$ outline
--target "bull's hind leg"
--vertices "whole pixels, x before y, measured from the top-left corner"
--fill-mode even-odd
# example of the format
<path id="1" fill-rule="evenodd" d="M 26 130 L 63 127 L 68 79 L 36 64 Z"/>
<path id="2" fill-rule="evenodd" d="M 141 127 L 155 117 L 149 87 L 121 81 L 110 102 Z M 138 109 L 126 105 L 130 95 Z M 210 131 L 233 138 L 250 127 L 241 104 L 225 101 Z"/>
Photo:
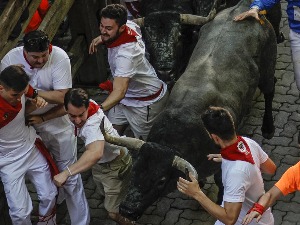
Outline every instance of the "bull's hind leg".
<path id="1" fill-rule="evenodd" d="M 279 3 L 277 4 L 275 4 L 275 6 L 268 10 L 267 15 L 267 19 L 269 20 L 273 27 L 276 35 L 277 41 L 278 44 L 283 42 L 285 39 L 285 38 L 282 32 L 280 32 L 280 23 L 282 16 L 281 8 L 281 4 Z"/>
<path id="2" fill-rule="evenodd" d="M 274 87 L 272 92 L 264 93 L 265 105 L 265 110 L 263 119 L 263 123 L 261 129 L 263 138 L 270 139 L 274 136 L 275 129 L 273 117 L 272 112 L 272 100 L 273 102 L 275 88 Z M 273 80 L 275 80 L 274 85 L 275 87 L 276 78 Z"/>

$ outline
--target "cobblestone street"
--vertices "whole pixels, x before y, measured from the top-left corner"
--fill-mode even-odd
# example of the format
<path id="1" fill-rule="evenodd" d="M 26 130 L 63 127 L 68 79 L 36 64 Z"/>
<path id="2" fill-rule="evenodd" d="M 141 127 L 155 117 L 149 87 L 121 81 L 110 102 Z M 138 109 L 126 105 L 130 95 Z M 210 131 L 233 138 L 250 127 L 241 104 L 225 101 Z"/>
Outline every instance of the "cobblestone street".
<path id="1" fill-rule="evenodd" d="M 298 129 L 300 124 L 299 93 L 294 80 L 293 66 L 291 60 L 289 37 L 289 30 L 286 12 L 287 1 L 282 1 L 282 7 L 283 17 L 281 21 L 281 30 L 284 34 L 286 40 L 282 43 L 278 45 L 278 50 L 276 70 L 276 75 L 277 81 L 275 91 L 275 96 L 273 102 L 273 113 L 276 130 L 273 138 L 269 140 L 263 138 L 261 134 L 261 127 L 264 110 L 264 98 L 258 89 L 254 97 L 252 107 L 249 113 L 244 119 L 239 130 L 239 134 L 250 137 L 260 144 L 277 166 L 277 170 L 275 176 L 264 176 L 265 182 L 265 189 L 269 190 L 280 177 L 287 168 L 299 161 L 300 151 L 298 145 Z M 137 222 L 138 224 L 151 225 L 210 225 L 214 224 L 215 219 L 205 212 L 195 200 L 185 196 L 177 191 L 175 191 L 162 198 L 147 209 L 143 216 Z M 300 225 L 300 195 L 300 191 L 285 197 L 280 198 L 273 207 L 273 212 L 275 219 L 275 225 Z M 90 170 L 82 174 L 85 189 L 91 211 L 91 221 L 90 225 L 116 225 L 116 223 L 109 219 L 106 211 L 103 205 L 103 199 L 97 192 Z M 57 213 L 58 225 L 70 225 L 70 221 L 64 201 L 58 208 Z M 204 190 L 212 200 L 216 200 L 217 188 L 212 177 L 208 177 Z M 33 188 L 31 187 L 34 204 L 34 208 L 36 211 L 38 202 Z M 83 144 L 79 140 L 78 145 L 79 152 L 78 158 L 82 153 Z M 95 101 L 99 98 L 98 94 L 95 98 Z M 33 220 L 37 219 L 33 217 Z"/>

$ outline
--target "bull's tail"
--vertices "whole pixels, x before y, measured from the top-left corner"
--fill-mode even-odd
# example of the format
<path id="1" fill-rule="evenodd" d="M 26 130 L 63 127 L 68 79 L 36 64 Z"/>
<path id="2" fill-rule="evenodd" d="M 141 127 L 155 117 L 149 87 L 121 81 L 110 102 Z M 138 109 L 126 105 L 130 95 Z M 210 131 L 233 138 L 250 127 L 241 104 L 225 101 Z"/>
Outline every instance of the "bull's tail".
<path id="1" fill-rule="evenodd" d="M 263 138 L 270 139 L 274 136 L 275 129 L 273 117 L 272 112 L 272 103 L 274 96 L 275 88 L 275 84 L 277 80 L 274 76 L 274 87 L 273 91 L 268 93 L 264 93 L 265 105 L 265 110 L 263 120 L 263 124 L 261 128 Z"/>

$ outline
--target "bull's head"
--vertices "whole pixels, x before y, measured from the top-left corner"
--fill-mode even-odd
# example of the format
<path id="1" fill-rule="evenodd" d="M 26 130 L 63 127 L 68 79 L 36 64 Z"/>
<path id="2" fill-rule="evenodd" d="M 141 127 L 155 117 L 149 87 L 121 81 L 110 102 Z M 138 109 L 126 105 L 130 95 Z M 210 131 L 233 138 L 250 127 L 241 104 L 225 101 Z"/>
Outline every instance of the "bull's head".
<path id="1" fill-rule="evenodd" d="M 147 7 L 146 14 L 144 13 L 145 17 L 134 20 L 136 22 L 141 26 L 146 46 L 150 56 L 150 62 L 155 69 L 160 79 L 171 84 L 178 79 L 180 75 L 184 72 L 190 56 L 197 41 L 196 25 L 202 25 L 214 18 L 216 12 L 214 8 L 212 8 L 211 12 L 206 14 L 206 17 L 191 15 L 196 10 L 192 10 L 192 3 L 188 1 L 183 1 L 181 6 L 177 3 L 167 5 L 167 3 L 155 4 L 158 5 L 163 5 L 159 8 L 155 8 L 151 12 L 151 5 Z M 145 1 L 144 5 L 151 4 L 149 1 Z M 185 6 L 184 4 L 190 4 L 189 6 Z"/>
<path id="2" fill-rule="evenodd" d="M 139 151 L 132 170 L 131 183 L 129 190 L 125 199 L 121 204 L 119 209 L 121 214 L 131 220 L 136 220 L 141 216 L 148 206 L 152 204 L 157 198 L 168 193 L 176 187 L 176 182 L 180 174 L 190 171 L 197 179 L 198 177 L 197 172 L 193 166 L 185 160 L 176 155 L 176 153 L 173 149 L 151 142 L 145 142 L 138 139 L 125 137 L 120 138 L 111 136 L 105 133 L 105 140 L 113 144 L 127 147 L 129 149 Z"/>

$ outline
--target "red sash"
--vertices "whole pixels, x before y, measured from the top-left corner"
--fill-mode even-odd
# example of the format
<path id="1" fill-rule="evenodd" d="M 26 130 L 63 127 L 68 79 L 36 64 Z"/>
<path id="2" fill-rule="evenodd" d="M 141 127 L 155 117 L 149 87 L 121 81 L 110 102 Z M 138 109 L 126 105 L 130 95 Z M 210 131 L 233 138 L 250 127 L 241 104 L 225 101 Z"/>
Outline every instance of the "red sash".
<path id="1" fill-rule="evenodd" d="M 20 102 L 15 106 L 10 105 L 5 99 L 0 96 L 0 128 L 1 128 L 5 126 L 10 122 L 17 116 L 20 111 L 22 107 L 22 103 Z"/>
<path id="2" fill-rule="evenodd" d="M 221 154 L 223 158 L 229 160 L 234 161 L 239 160 L 248 162 L 252 164 L 255 164 L 249 147 L 245 140 L 240 136 L 237 137 L 238 140 L 233 144 L 225 148 L 221 149 Z"/>
<path id="3" fill-rule="evenodd" d="M 50 170 L 52 178 L 56 175 L 59 174 L 59 170 L 57 166 L 49 152 L 44 144 L 41 139 L 37 138 L 35 141 L 35 144 L 37 148 L 38 148 L 40 152 L 46 159 L 48 163 Z"/>
<path id="4" fill-rule="evenodd" d="M 107 48 L 113 48 L 121 45 L 124 44 L 132 42 L 136 42 L 136 36 L 138 36 L 136 32 L 132 29 L 127 26 L 126 25 L 125 29 L 117 39 L 113 42 L 109 44 L 106 44 Z"/>
<path id="5" fill-rule="evenodd" d="M 142 101 L 147 101 L 152 100 L 158 97 L 163 89 L 163 85 L 161 85 L 161 88 L 155 93 L 151 95 L 143 97 L 133 97 L 131 98 L 137 100 Z"/>

